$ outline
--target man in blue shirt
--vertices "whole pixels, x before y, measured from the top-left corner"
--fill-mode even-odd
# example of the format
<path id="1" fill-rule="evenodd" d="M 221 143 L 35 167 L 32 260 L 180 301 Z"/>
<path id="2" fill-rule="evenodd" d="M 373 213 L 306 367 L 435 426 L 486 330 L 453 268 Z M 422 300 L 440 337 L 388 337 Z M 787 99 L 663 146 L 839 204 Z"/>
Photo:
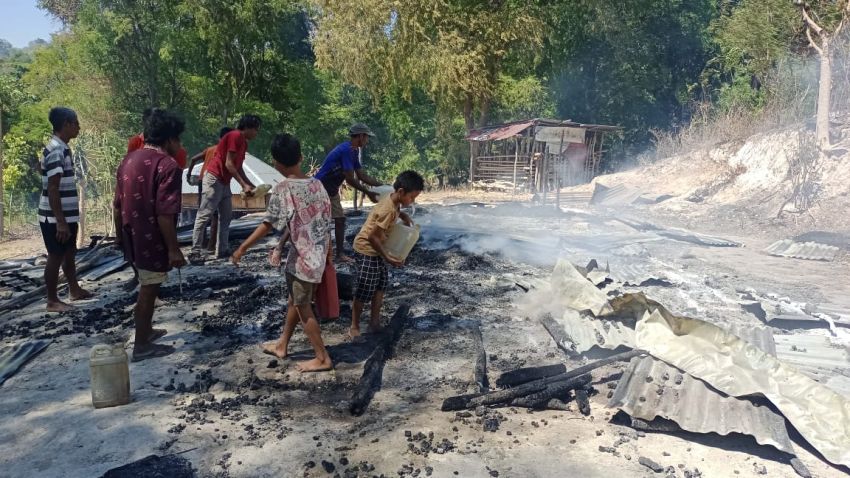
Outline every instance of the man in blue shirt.
<path id="1" fill-rule="evenodd" d="M 377 201 L 377 194 L 371 191 L 368 186 L 381 186 L 380 182 L 367 175 L 363 169 L 359 159 L 358 149 L 365 147 L 370 137 L 375 137 L 372 132 L 365 124 L 359 123 L 352 126 L 349 130 L 350 140 L 340 144 L 329 153 L 320 169 L 315 176 L 324 186 L 332 203 L 332 215 L 335 225 L 336 249 L 336 259 L 341 262 L 352 261 L 344 252 L 345 218 L 344 211 L 341 204 L 340 189 L 343 182 L 348 183 L 351 187 L 364 193 L 373 203 Z"/>

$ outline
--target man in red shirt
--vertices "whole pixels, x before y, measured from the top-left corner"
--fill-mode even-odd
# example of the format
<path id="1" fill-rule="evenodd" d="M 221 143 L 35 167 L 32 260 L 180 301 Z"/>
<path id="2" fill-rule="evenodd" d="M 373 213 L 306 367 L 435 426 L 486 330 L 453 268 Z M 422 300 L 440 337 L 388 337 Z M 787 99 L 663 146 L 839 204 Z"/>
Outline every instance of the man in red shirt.
<path id="1" fill-rule="evenodd" d="M 128 142 L 127 153 L 128 154 L 143 147 L 145 143 L 144 138 L 144 132 L 129 138 Z M 173 157 L 181 169 L 185 169 L 187 165 L 187 152 L 182 146 Z M 158 110 L 158 108 L 146 108 L 143 113 L 143 128 L 153 111 Z"/>
<path id="2" fill-rule="evenodd" d="M 181 148 L 180 135 L 185 128 L 184 122 L 169 112 L 162 110 L 153 110 L 145 124 L 145 146 L 126 155 L 117 170 L 117 183 L 113 205 L 118 244 L 123 249 L 125 257 L 137 271 L 140 288 L 135 309 L 135 342 L 133 353 L 133 362 L 166 355 L 174 351 L 173 347 L 153 343 L 167 333 L 165 329 L 152 329 L 152 320 L 155 303 L 161 285 L 167 278 L 168 271 L 174 267 L 182 267 L 186 263 L 178 244 L 176 229 L 177 218 L 181 208 L 181 171 L 173 157 Z"/>
<path id="3" fill-rule="evenodd" d="M 189 184 L 198 186 L 198 194 L 199 202 L 203 192 L 202 181 L 208 165 L 215 155 L 218 146 L 215 144 L 205 149 L 191 158 L 187 168 L 186 177 Z M 217 241 L 218 223 L 218 213 L 216 211 L 211 218 L 210 231 L 207 250 L 211 252 L 215 251 Z M 219 135 L 219 141 L 228 133 L 234 130 L 233 128 L 226 126 L 221 128 Z M 199 174 L 197 177 L 192 176 L 192 171 L 199 160 L 203 163 Z"/>
<path id="4" fill-rule="evenodd" d="M 243 167 L 248 142 L 256 138 L 261 124 L 260 118 L 254 115 L 245 115 L 238 121 L 237 130 L 229 132 L 220 139 L 215 154 L 206 166 L 205 175 L 201 178 L 203 191 L 194 226 L 191 259 L 193 263 L 203 263 L 202 242 L 204 232 L 214 212 L 218 210 L 218 235 L 216 247 L 216 257 L 221 258 L 229 258 L 229 227 L 232 217 L 232 208 L 230 182 L 235 179 L 241 186 L 246 197 L 253 195 L 254 186 L 245 174 Z"/>

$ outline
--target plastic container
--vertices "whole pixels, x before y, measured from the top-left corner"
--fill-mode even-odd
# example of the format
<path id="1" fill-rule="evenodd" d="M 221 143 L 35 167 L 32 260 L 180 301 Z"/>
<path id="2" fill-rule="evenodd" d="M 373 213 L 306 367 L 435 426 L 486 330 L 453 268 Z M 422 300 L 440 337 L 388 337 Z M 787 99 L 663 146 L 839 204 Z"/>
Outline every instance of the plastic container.
<path id="1" fill-rule="evenodd" d="M 383 185 L 379 186 L 371 187 L 371 191 L 378 194 L 378 203 L 388 195 L 392 194 L 395 190 L 391 185 Z"/>
<path id="2" fill-rule="evenodd" d="M 420 234 L 420 226 L 415 224 L 411 227 L 399 222 L 393 225 L 389 233 L 388 238 L 384 246 L 385 250 L 391 255 L 402 261 L 406 260 L 407 257 L 419 238 Z"/>
<path id="3" fill-rule="evenodd" d="M 333 263 L 329 261 L 326 265 L 322 279 L 322 281 L 317 288 L 316 293 L 316 303 L 318 316 L 322 319 L 329 320 L 339 319 L 340 313 L 340 306 L 337 279 L 337 274 Z"/>
<path id="4" fill-rule="evenodd" d="M 90 354 L 90 368 L 92 401 L 94 408 L 102 408 L 123 405 L 130 402 L 130 386 L 128 362 L 128 357 L 122 345 L 111 346 L 99 343 L 92 348 Z"/>

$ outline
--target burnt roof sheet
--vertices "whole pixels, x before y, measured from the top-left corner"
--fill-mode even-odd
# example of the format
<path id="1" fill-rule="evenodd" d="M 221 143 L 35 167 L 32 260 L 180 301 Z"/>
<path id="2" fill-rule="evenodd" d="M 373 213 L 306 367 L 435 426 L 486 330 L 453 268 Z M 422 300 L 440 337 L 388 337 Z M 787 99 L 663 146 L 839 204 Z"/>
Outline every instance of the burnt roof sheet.
<path id="1" fill-rule="evenodd" d="M 531 126 L 568 127 L 584 128 L 589 131 L 600 132 L 615 132 L 620 130 L 620 127 L 607 125 L 588 124 L 580 123 L 568 120 L 558 120 L 537 118 L 511 122 L 483 127 L 470 130 L 465 138 L 466 140 L 480 142 L 502 140 L 510 138 L 524 131 Z"/>
<path id="2" fill-rule="evenodd" d="M 713 432 L 722 435 L 739 433 L 753 436 L 759 444 L 772 446 L 782 451 L 794 454 L 793 446 L 788 435 L 784 418 L 770 407 L 747 399 L 731 397 L 718 391 L 702 381 L 678 369 L 652 357 L 638 357 L 632 360 L 621 378 L 608 406 L 619 408 L 633 417 L 649 421 L 659 417 L 672 420 L 684 430 L 699 433 Z M 741 325 L 731 326 L 729 331 L 768 353 L 775 354 L 776 350 L 770 329 Z"/>

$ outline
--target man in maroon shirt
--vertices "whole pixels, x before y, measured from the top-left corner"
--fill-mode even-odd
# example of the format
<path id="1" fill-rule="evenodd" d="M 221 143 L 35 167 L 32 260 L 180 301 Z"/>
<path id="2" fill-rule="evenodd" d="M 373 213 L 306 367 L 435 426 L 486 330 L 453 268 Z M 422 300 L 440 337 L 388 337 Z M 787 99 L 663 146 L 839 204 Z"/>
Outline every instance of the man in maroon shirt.
<path id="1" fill-rule="evenodd" d="M 163 110 L 155 110 L 146 123 L 144 132 L 145 146 L 128 154 L 118 167 L 114 206 L 114 212 L 118 241 L 126 258 L 137 271 L 140 288 L 135 309 L 135 343 L 133 351 L 133 362 L 166 355 L 174 351 L 173 347 L 153 343 L 166 334 L 166 329 L 152 329 L 152 320 L 155 303 L 161 285 L 167 278 L 168 271 L 174 267 L 182 267 L 186 262 L 179 248 L 176 231 L 177 218 L 181 208 L 181 170 L 173 157 L 181 148 L 180 135 L 185 127 L 183 121 L 171 113 Z"/>
<path id="2" fill-rule="evenodd" d="M 261 124 L 260 118 L 254 115 L 245 115 L 240 120 L 235 131 L 229 132 L 220 139 L 214 156 L 207 166 L 204 176 L 201 180 L 203 190 L 194 226 L 192 250 L 190 260 L 194 263 L 203 263 L 202 242 L 205 229 L 215 211 L 218 211 L 218 235 L 216 247 L 216 257 L 221 258 L 229 257 L 229 227 L 232 216 L 232 209 L 230 183 L 234 179 L 240 184 L 246 196 L 253 196 L 254 186 L 244 173 L 243 165 L 247 148 L 247 143 L 256 137 Z"/>

